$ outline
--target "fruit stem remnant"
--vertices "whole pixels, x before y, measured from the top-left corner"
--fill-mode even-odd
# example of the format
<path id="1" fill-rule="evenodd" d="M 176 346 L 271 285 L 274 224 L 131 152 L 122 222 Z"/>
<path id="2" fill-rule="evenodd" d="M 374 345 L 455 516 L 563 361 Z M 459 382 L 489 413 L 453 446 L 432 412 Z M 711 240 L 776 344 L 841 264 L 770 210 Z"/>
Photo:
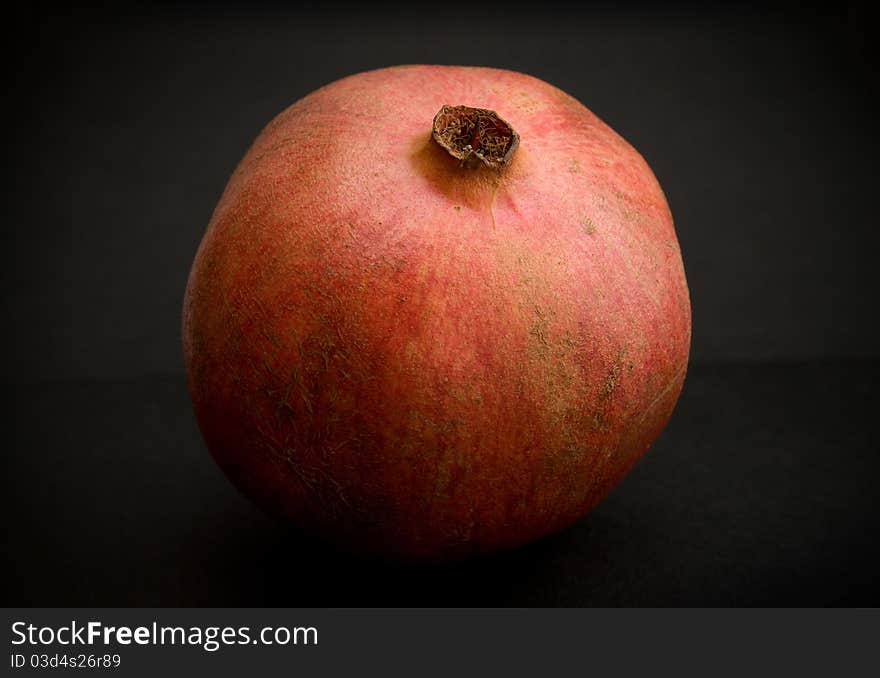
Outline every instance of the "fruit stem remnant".
<path id="1" fill-rule="evenodd" d="M 436 115 L 433 122 L 432 138 L 451 155 L 460 161 L 461 167 L 474 168 L 484 165 L 494 170 L 501 170 L 508 166 L 519 143 L 519 136 L 512 127 L 492 110 L 462 106 L 452 106 L 444 105 Z"/>

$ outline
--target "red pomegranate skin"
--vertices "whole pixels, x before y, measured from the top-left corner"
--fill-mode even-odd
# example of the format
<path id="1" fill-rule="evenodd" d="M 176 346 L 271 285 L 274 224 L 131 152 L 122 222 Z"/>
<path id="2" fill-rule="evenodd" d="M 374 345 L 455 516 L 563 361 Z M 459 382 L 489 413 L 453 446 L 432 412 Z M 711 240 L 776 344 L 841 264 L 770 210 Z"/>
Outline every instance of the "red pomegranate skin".
<path id="1" fill-rule="evenodd" d="M 690 305 L 682 261 L 667 201 L 646 162 L 632 147 L 577 100 L 539 79 L 515 72 L 477 67 L 403 66 L 362 73 L 331 83 L 296 102 L 267 125 L 240 162 L 215 209 L 192 266 L 184 301 L 183 344 L 188 383 L 199 428 L 215 460 L 234 484 L 266 510 L 347 549 L 411 561 L 443 561 L 520 545 L 571 525 L 613 488 L 650 446 L 668 421 L 684 381 L 690 342 Z M 521 141 L 509 166 L 501 170 L 464 167 L 431 138 L 432 118 L 444 104 L 493 109 L 518 132 Z"/>

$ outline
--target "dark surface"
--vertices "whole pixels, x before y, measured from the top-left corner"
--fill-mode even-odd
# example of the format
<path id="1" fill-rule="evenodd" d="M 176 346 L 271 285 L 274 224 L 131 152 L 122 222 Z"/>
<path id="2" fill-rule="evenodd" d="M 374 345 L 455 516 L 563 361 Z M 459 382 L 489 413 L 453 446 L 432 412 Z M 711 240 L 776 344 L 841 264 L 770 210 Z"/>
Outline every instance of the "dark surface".
<path id="1" fill-rule="evenodd" d="M 877 483 L 880 467 L 876 441 L 865 433 L 880 404 L 875 387 L 880 379 L 880 364 L 851 362 L 831 364 L 738 364 L 692 367 L 676 413 L 654 448 L 612 494 L 574 528 L 522 549 L 446 567 L 400 567 L 345 557 L 265 517 L 235 491 L 215 466 L 200 440 L 183 383 L 173 378 L 44 385 L 20 390 L 16 406 L 15 451 L 9 468 L 11 529 L 4 557 L 11 569 L 5 601 L 9 605 L 407 606 L 762 605 L 880 605 L 876 575 L 880 543 Z"/>
<path id="2" fill-rule="evenodd" d="M 8 325 L 27 329 L 7 337 L 15 349 L 5 372 L 16 380 L 180 374 L 179 321 L 182 292 L 198 242 L 232 170 L 260 129 L 276 114 L 318 86 L 358 71 L 404 63 L 486 65 L 527 72 L 570 92 L 632 143 L 652 166 L 671 204 L 693 296 L 695 360 L 876 358 L 880 337 L 872 296 L 876 225 L 876 159 L 880 153 L 872 96 L 877 82 L 867 51 L 872 27 L 861 8 L 835 3 L 820 11 L 799 5 L 766 7 L 729 3 L 506 3 L 502 12 L 494 5 L 467 4 L 465 26 L 451 24 L 438 6 L 327 5 L 326 12 L 277 5 L 204 2 L 101 12 L 60 7 L 15 27 L 30 38 L 7 60 L 18 65 L 12 77 L 15 123 L 6 141 L 12 167 L 10 217 L 3 244 L 17 255 L 0 272 Z"/>
<path id="3" fill-rule="evenodd" d="M 880 343 L 876 306 L 876 78 L 872 65 L 873 24 L 865 2 L 818 9 L 794 4 L 675 3 L 539 4 L 467 5 L 466 26 L 452 26 L 425 8 L 329 5 L 320 12 L 268 3 L 189 3 L 140 4 L 125 10 L 24 6 L 10 10 L 8 50 L 7 217 L 2 233 L 3 388 L 12 402 L 4 409 L 6 485 L 6 605 L 186 605 L 879 605 L 876 423 L 878 366 Z M 261 128 L 282 109 L 326 82 L 367 69 L 416 62 L 496 66 L 530 73 L 572 93 L 632 143 L 651 165 L 670 200 L 693 300 L 693 367 L 672 422 L 651 453 L 612 495 L 573 529 L 522 550 L 446 568 L 410 569 L 348 559 L 262 516 L 227 483 L 203 448 L 183 385 L 179 324 L 184 284 L 202 232 L 234 166 Z"/>

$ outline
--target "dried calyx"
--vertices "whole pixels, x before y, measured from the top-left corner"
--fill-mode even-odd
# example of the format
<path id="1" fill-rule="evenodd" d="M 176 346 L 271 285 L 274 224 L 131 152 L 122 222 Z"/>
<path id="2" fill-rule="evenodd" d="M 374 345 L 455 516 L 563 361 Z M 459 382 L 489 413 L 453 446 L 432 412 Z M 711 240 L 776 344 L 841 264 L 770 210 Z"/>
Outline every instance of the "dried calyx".
<path id="1" fill-rule="evenodd" d="M 509 164 L 519 143 L 519 136 L 508 123 L 499 117 L 494 111 L 460 105 L 456 106 L 444 105 L 434 118 L 432 135 L 435 141 L 451 155 L 461 161 L 462 166 L 472 168 L 484 165 L 492 169 L 501 170 Z"/>

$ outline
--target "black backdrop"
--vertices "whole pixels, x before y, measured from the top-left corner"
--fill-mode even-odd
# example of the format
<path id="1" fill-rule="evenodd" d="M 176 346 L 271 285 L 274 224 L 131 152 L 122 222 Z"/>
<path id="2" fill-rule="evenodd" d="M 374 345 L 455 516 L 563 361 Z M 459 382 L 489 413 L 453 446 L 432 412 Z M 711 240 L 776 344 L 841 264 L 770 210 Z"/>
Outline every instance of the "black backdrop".
<path id="1" fill-rule="evenodd" d="M 15 584 L 7 595 L 18 604 L 528 604 L 875 604 L 878 519 L 871 480 L 879 469 L 866 426 L 876 408 L 878 330 L 874 301 L 877 151 L 871 45 L 872 18 L 861 5 L 816 8 L 722 4 L 476 5 L 423 8 L 329 5 L 325 12 L 265 3 L 135 5 L 124 11 L 87 8 L 18 11 L 18 39 L 8 45 L 8 218 L 3 234 L 7 265 L 2 269 L 6 354 L 3 377 L 13 400 L 5 502 Z M 639 149 L 655 171 L 674 213 L 694 305 L 693 364 L 678 410 L 655 448 L 618 490 L 576 528 L 528 549 L 430 572 L 350 560 L 258 515 L 220 476 L 200 442 L 182 383 L 179 316 L 188 268 L 210 214 L 232 169 L 260 128 L 280 110 L 323 83 L 369 68 L 416 62 L 497 66 L 531 73 L 575 95 Z"/>

